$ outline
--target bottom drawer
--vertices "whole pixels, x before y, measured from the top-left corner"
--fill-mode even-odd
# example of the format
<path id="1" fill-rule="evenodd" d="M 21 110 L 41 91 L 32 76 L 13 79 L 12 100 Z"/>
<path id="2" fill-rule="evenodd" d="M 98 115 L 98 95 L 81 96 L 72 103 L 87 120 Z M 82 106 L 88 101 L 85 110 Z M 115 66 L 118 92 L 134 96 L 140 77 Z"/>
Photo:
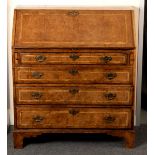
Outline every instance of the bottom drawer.
<path id="1" fill-rule="evenodd" d="M 55 108 L 43 107 L 45 108 L 37 107 L 17 107 L 16 111 L 17 113 L 17 128 L 47 128 L 108 128 L 106 129 L 115 128 L 131 128 L 132 126 L 132 110 L 129 108 L 77 108 Z"/>

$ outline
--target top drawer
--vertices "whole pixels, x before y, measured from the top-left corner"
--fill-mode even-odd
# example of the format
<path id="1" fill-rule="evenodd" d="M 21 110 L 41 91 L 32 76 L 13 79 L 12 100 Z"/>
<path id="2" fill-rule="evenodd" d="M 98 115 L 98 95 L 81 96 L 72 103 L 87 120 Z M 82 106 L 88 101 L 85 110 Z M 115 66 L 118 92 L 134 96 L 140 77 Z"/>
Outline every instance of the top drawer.
<path id="1" fill-rule="evenodd" d="M 132 10 L 54 10 L 40 9 L 42 10 L 36 9 L 32 10 L 28 9 L 15 9 L 14 34 L 13 47 L 16 48 L 56 48 L 54 47 L 63 48 L 81 47 L 90 48 L 104 48 L 109 49 L 113 48 L 118 49 L 132 49 L 136 46 L 134 44 L 133 25 L 132 18 L 133 14 Z"/>
<path id="2" fill-rule="evenodd" d="M 16 64 L 27 65 L 36 65 L 55 64 L 95 64 L 112 65 L 127 65 L 128 63 L 129 58 L 129 54 L 125 53 L 88 53 L 72 52 L 70 53 L 16 53 L 15 56 Z"/>

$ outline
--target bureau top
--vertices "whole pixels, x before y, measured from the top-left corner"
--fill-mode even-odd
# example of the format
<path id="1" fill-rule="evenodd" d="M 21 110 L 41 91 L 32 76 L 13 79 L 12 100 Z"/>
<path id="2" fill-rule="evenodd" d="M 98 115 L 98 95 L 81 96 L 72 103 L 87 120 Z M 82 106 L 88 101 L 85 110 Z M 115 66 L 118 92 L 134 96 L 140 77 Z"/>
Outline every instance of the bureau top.
<path id="1" fill-rule="evenodd" d="M 15 9 L 14 18 L 13 44 L 13 48 L 77 48 L 75 47 L 82 48 L 89 48 L 122 49 L 132 49 L 135 47 L 134 43 L 133 20 L 133 10 L 56 10 L 34 9 L 36 10 L 30 9 L 20 9 L 16 10 Z"/>

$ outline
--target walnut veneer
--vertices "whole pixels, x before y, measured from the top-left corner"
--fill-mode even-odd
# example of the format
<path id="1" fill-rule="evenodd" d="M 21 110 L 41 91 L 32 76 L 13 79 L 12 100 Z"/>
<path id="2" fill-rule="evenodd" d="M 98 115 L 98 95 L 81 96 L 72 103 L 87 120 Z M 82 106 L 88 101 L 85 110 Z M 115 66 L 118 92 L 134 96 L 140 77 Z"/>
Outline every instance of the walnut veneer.
<path id="1" fill-rule="evenodd" d="M 134 108 L 135 86 L 135 55 L 133 14 L 133 10 L 72 10 L 24 9 L 16 9 L 14 15 L 13 46 L 12 45 L 13 61 L 14 93 L 14 116 L 15 120 L 14 139 L 14 144 L 15 148 L 22 148 L 24 138 L 29 137 L 34 137 L 46 133 L 105 133 L 113 136 L 124 137 L 126 147 L 133 147 L 135 138 L 134 125 Z"/>

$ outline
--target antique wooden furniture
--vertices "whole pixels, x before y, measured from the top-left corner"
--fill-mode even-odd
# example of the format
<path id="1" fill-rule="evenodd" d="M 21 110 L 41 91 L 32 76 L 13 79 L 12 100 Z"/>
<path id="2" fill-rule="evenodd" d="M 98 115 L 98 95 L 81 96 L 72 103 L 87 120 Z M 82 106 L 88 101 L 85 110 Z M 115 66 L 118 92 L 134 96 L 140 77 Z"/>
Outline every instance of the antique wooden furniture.
<path id="1" fill-rule="evenodd" d="M 14 116 L 15 120 L 14 139 L 14 144 L 15 148 L 23 148 L 23 139 L 26 137 L 34 137 L 46 133 L 105 133 L 114 136 L 123 137 L 127 147 L 133 147 L 135 138 L 134 125 L 134 108 L 135 86 L 135 56 L 136 52 L 135 47 L 133 18 L 134 14 L 132 10 L 73 10 L 21 9 L 16 9 L 14 16 L 13 45 L 13 66 L 14 88 Z"/>

